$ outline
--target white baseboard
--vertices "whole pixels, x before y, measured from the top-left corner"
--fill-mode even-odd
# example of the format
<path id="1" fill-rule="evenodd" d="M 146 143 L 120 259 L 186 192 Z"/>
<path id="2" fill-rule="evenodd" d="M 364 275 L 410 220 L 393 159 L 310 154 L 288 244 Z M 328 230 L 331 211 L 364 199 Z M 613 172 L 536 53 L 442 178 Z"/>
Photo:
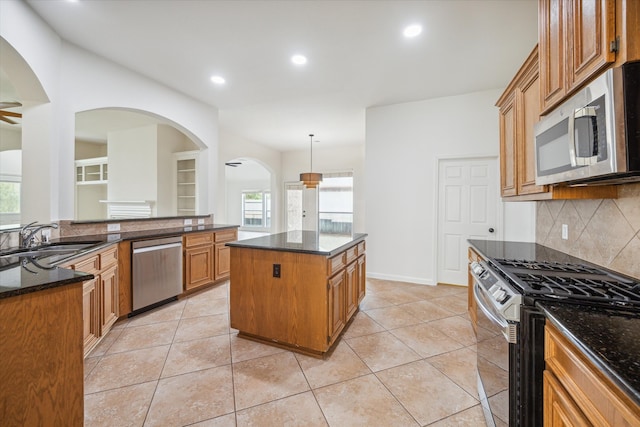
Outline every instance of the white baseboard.
<path id="1" fill-rule="evenodd" d="M 431 279 L 427 279 L 397 275 L 393 275 L 378 273 L 367 271 L 367 278 L 395 281 L 405 282 L 423 285 L 435 286 L 437 284 Z"/>

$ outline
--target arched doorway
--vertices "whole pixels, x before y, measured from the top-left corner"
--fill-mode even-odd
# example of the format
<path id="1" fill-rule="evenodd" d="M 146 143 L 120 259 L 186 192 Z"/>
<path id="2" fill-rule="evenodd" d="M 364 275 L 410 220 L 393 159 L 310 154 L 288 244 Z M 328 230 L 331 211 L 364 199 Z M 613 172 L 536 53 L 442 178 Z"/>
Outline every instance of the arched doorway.
<path id="1" fill-rule="evenodd" d="M 273 209 L 273 201 L 271 184 L 272 180 L 272 173 L 258 161 L 247 158 L 236 158 L 225 163 L 225 185 L 227 222 L 240 225 L 239 234 L 239 239 L 269 234 L 275 226 L 275 220 L 272 215 Z"/>

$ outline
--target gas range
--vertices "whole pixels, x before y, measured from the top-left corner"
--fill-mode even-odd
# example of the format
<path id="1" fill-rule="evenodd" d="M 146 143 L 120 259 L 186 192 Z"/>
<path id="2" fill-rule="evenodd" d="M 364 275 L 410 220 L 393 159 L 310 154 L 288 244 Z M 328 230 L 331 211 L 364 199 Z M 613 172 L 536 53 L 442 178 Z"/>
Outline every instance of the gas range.
<path id="1" fill-rule="evenodd" d="M 554 299 L 569 303 L 575 303 L 613 308 L 622 308 L 640 312 L 640 283 L 631 279 L 617 275 L 599 268 L 581 264 L 546 262 L 494 258 L 489 260 L 488 264 L 518 293 L 526 297 L 532 297 L 538 299 Z"/>

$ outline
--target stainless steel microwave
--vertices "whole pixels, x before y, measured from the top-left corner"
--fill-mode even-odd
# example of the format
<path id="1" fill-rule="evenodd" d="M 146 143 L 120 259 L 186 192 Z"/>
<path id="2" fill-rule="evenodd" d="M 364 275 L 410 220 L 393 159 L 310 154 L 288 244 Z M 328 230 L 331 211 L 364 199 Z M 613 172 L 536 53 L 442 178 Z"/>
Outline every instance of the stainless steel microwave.
<path id="1" fill-rule="evenodd" d="M 535 125 L 536 184 L 540 185 L 544 184 L 567 183 L 571 185 L 583 185 L 593 183 L 618 183 L 640 181 L 640 61 L 609 69 L 554 110 Z"/>

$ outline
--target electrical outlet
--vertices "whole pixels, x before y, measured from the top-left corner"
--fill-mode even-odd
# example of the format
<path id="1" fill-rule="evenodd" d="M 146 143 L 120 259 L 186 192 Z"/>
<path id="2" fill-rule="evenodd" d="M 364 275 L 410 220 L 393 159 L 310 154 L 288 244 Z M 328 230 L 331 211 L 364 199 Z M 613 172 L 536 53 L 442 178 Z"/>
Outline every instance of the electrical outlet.
<path id="1" fill-rule="evenodd" d="M 120 223 L 108 223 L 107 226 L 107 232 L 116 232 L 120 231 Z"/>
<path id="2" fill-rule="evenodd" d="M 184 224 L 185 226 L 189 226 L 192 225 L 192 219 L 184 219 Z"/>
<path id="3" fill-rule="evenodd" d="M 567 240 L 568 238 L 568 225 L 566 224 L 562 224 L 562 239 Z"/>
<path id="4" fill-rule="evenodd" d="M 198 224 L 201 225 L 205 223 L 205 222 L 204 218 L 199 218 L 198 220 Z"/>
<path id="5" fill-rule="evenodd" d="M 273 264 L 273 277 L 276 278 L 280 278 L 281 276 L 281 264 Z"/>

